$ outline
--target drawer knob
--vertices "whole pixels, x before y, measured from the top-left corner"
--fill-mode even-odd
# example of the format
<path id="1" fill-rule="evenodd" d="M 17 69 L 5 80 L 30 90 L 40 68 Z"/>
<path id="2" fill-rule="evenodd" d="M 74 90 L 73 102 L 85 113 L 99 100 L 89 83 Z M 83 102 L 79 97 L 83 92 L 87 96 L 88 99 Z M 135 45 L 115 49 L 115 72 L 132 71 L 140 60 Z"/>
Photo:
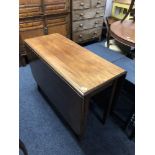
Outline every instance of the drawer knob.
<path id="1" fill-rule="evenodd" d="M 84 6 L 84 3 L 80 3 L 80 6 Z"/>
<path id="2" fill-rule="evenodd" d="M 97 11 L 96 14 L 99 14 L 101 12 Z"/>
<path id="3" fill-rule="evenodd" d="M 82 14 L 81 12 L 80 16 L 84 16 L 83 12 Z"/>
<path id="4" fill-rule="evenodd" d="M 82 27 L 83 27 L 83 26 L 82 22 L 79 26 Z"/>
<path id="5" fill-rule="evenodd" d="M 96 35 L 97 33 L 95 30 L 94 34 Z"/>
<path id="6" fill-rule="evenodd" d="M 98 21 L 95 21 L 95 24 L 98 24 Z"/>
<path id="7" fill-rule="evenodd" d="M 82 38 L 82 35 L 80 33 L 79 37 Z"/>
<path id="8" fill-rule="evenodd" d="M 98 1 L 97 4 L 101 4 L 101 1 Z"/>

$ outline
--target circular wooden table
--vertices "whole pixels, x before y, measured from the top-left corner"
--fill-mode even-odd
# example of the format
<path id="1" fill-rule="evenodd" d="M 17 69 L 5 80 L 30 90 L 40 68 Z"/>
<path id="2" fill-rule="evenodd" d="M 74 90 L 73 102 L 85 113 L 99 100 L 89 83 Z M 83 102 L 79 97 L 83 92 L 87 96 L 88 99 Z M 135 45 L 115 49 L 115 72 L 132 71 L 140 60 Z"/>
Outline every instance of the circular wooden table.
<path id="1" fill-rule="evenodd" d="M 121 24 L 121 21 L 117 21 L 111 24 L 110 29 L 110 35 L 119 42 L 120 42 L 126 45 L 131 47 L 135 47 L 135 23 L 131 20 L 124 20 Z"/>

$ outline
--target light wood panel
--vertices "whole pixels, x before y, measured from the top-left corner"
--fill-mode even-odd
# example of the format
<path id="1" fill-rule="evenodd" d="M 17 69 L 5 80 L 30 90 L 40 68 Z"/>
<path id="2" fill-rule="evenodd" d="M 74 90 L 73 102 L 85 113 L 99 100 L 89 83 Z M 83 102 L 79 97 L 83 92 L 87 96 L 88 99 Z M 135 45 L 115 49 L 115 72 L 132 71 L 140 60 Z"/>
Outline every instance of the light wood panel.
<path id="1" fill-rule="evenodd" d="M 88 50 L 82 47 L 70 40 L 59 34 L 53 34 L 34 38 L 28 39 L 25 40 L 26 44 L 32 48 L 35 52 L 38 55 L 45 61 L 63 78 L 74 88 L 80 93 L 80 94 L 85 95 L 99 87 L 102 86 L 111 80 L 125 73 L 125 71 L 121 68 L 94 54 Z"/>
<path id="2" fill-rule="evenodd" d="M 27 61 L 27 55 L 30 54 L 26 52 L 23 44 L 22 44 L 24 39 L 40 36 L 49 34 L 54 33 L 59 33 L 65 36 L 70 38 L 71 35 L 70 30 L 70 0 L 19 0 L 19 30 L 21 39 L 19 48 L 20 58 L 25 59 L 25 60 L 26 64 L 30 62 Z M 22 52 L 23 53 L 25 54 L 23 56 Z"/>

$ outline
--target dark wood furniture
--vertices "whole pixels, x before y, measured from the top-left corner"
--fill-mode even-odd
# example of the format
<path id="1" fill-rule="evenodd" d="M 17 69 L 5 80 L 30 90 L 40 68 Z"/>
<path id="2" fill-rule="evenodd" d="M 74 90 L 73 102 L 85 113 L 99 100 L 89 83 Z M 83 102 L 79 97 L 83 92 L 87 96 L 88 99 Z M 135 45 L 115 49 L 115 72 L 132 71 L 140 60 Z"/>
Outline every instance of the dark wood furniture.
<path id="1" fill-rule="evenodd" d="M 72 40 L 78 43 L 82 43 L 87 42 L 91 40 L 93 40 L 97 38 L 101 38 L 103 21 L 104 12 L 105 8 L 105 4 L 106 0 L 72 0 Z"/>
<path id="2" fill-rule="evenodd" d="M 109 43 L 110 37 L 113 37 L 114 35 L 114 39 L 115 39 L 120 42 L 128 46 L 134 47 L 135 42 L 134 41 L 134 37 L 135 31 L 134 33 L 135 29 L 134 31 L 135 13 L 134 4 L 135 0 L 117 0 L 118 3 L 126 4 L 130 4 L 129 9 L 128 8 L 127 12 L 121 20 L 118 18 L 110 16 L 111 17 L 106 17 L 105 20 L 106 25 L 107 29 L 107 35 L 106 33 L 107 42 L 107 46 L 109 49 Z M 124 22 L 123 21 L 127 18 L 130 13 L 131 18 L 130 21 L 132 18 L 133 22 L 132 27 L 130 23 L 131 22 L 126 22 L 125 20 L 125 24 L 121 24 L 123 25 L 120 24 Z M 111 26 L 113 23 L 112 29 L 111 31 Z M 121 23 L 120 23 L 116 21 L 121 21 Z M 120 30 L 123 29 L 122 31 Z M 116 26 L 116 30 L 115 28 Z M 114 23 L 116 24 L 113 24 Z M 120 31 L 122 32 L 119 32 Z M 126 31 L 128 32 L 125 32 Z M 126 33 L 128 34 L 125 34 Z M 131 34 L 132 33 L 134 34 Z"/>
<path id="3" fill-rule="evenodd" d="M 122 22 L 120 21 L 115 22 L 111 24 L 110 29 L 110 36 L 111 36 L 115 39 L 123 44 L 124 44 L 131 47 L 135 47 L 135 23 L 131 20 L 126 20 Z"/>
<path id="4" fill-rule="evenodd" d="M 44 36 L 28 39 L 25 40 L 26 46 L 28 53 L 33 52 L 29 56 L 29 58 L 34 60 L 30 64 L 33 76 L 36 81 L 38 86 L 47 97 L 56 107 L 76 134 L 80 136 L 83 134 L 86 123 L 87 116 L 89 104 L 91 97 L 108 87 L 112 87 L 111 96 L 105 113 L 104 114 L 104 121 L 105 121 L 111 110 L 113 104 L 116 103 L 121 86 L 121 84 L 126 75 L 126 71 L 121 68 L 94 54 L 88 50 L 82 47 L 70 40 L 59 34 L 53 34 Z"/>
<path id="5" fill-rule="evenodd" d="M 128 15 L 133 13 L 133 21 L 135 21 L 135 9 L 134 8 L 135 0 L 132 0 L 129 8 L 123 19 L 120 21 L 122 22 L 126 19 Z"/>
<path id="6" fill-rule="evenodd" d="M 19 3 L 19 23 L 20 39 L 19 44 L 20 44 L 19 48 L 20 62 L 21 65 L 24 65 L 29 62 L 27 62 L 27 54 L 23 43 L 24 39 L 50 34 L 55 33 L 59 33 L 69 38 L 70 38 L 70 11 L 70 0 L 20 0 Z"/>
<path id="7" fill-rule="evenodd" d="M 120 20 L 114 17 L 105 17 L 105 19 L 104 19 L 107 30 L 106 37 L 107 42 L 107 46 L 109 49 L 110 41 L 110 36 L 111 38 L 110 33 L 110 25 L 115 22 Z"/>

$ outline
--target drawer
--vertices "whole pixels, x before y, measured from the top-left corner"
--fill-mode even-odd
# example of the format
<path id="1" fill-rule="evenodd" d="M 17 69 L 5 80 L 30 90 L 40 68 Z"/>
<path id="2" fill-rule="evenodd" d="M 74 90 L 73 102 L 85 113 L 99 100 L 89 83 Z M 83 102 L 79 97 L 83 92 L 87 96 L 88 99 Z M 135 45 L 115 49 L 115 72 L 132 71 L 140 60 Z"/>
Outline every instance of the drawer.
<path id="1" fill-rule="evenodd" d="M 30 20 L 26 20 L 20 21 L 19 25 L 20 31 L 24 31 L 36 29 L 41 28 L 43 28 L 44 24 L 43 19 L 28 19 Z"/>
<path id="2" fill-rule="evenodd" d="M 41 5 L 41 0 L 19 0 L 19 5 L 21 6 L 22 5 L 26 6 L 37 5 Z"/>
<path id="3" fill-rule="evenodd" d="M 47 18 L 47 22 L 48 34 L 57 33 L 62 34 L 64 36 L 68 36 L 69 26 L 69 21 L 68 16 L 62 16 L 55 18 L 51 17 Z"/>
<path id="4" fill-rule="evenodd" d="M 44 0 L 44 8 L 45 14 L 56 14 L 65 12 L 69 12 L 69 1 L 71 0 Z"/>
<path id="5" fill-rule="evenodd" d="M 93 8 L 96 8 L 105 6 L 105 0 L 91 0 L 91 4 Z"/>
<path id="6" fill-rule="evenodd" d="M 79 21 L 73 22 L 73 32 L 81 31 L 84 30 L 93 28 L 102 27 L 103 23 L 103 17 L 99 17 L 101 18 L 89 19 L 83 21 Z"/>
<path id="7" fill-rule="evenodd" d="M 31 17 L 32 16 L 38 16 L 42 14 L 42 12 L 41 7 L 37 6 L 33 7 L 23 7 L 19 8 L 19 18 Z"/>
<path id="8" fill-rule="evenodd" d="M 73 10 L 86 9 L 90 8 L 90 0 L 75 0 L 71 3 L 73 3 L 72 6 Z"/>
<path id="9" fill-rule="evenodd" d="M 34 16 L 38 16 L 42 14 L 41 5 L 41 1 L 39 0 L 20 0 L 19 12 L 19 16 L 20 18 L 24 18 Z"/>
<path id="10" fill-rule="evenodd" d="M 44 35 L 43 26 L 44 28 L 43 20 L 41 19 L 29 19 L 31 20 L 26 20 L 20 21 L 19 25 L 20 29 L 19 27 L 20 33 L 20 37 L 22 42 L 24 39 L 25 39 L 38 36 Z"/>
<path id="11" fill-rule="evenodd" d="M 74 41 L 78 43 L 87 42 L 85 41 L 92 40 L 101 36 L 102 29 L 100 28 L 93 28 L 95 29 L 84 30 L 86 31 L 75 32 L 73 35 L 73 41 Z"/>
<path id="12" fill-rule="evenodd" d="M 73 18 L 72 16 L 74 22 L 75 21 L 86 19 L 94 18 L 99 17 L 103 17 L 104 15 L 104 8 L 102 7 L 100 8 L 91 9 L 83 10 L 77 10 L 73 12 Z"/>
<path id="13" fill-rule="evenodd" d="M 44 33 L 43 28 L 38 28 L 40 29 L 30 29 L 26 31 L 20 31 L 20 33 L 22 40 L 30 38 L 44 35 Z"/>

